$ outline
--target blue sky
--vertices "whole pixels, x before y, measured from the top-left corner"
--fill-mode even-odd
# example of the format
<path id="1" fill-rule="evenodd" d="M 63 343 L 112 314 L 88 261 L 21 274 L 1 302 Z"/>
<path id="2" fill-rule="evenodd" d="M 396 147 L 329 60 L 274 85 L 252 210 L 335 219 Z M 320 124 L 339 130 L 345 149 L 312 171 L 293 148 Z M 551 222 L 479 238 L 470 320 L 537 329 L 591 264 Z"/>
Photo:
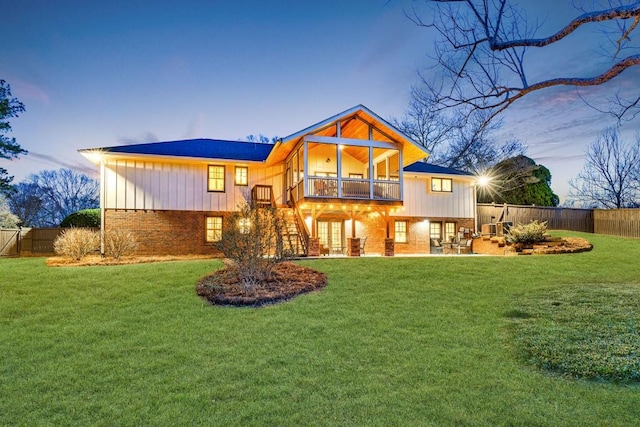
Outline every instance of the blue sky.
<path id="1" fill-rule="evenodd" d="M 426 65 L 433 36 L 426 30 L 415 26 L 403 14 L 403 8 L 419 4 L 410 0 L 224 1 L 136 1 L 0 0 L 5 17 L 0 64 L 0 77 L 11 83 L 13 94 L 25 104 L 27 111 L 20 117 L 11 121 L 17 141 L 31 153 L 18 160 L 0 162 L 19 181 L 42 170 L 72 167 L 91 174 L 95 168 L 75 151 L 81 148 L 203 137 L 235 140 L 254 134 L 285 136 L 360 103 L 384 117 L 400 117 L 408 104 L 410 87 L 417 81 L 416 71 Z M 516 136 L 529 145 L 528 155 L 547 166 L 553 174 L 552 186 L 562 198 L 567 190 L 566 181 L 581 170 L 585 147 L 612 121 L 583 105 L 573 90 L 547 91 L 518 103 L 507 115 L 503 134 Z M 597 55 L 585 63 L 576 61 L 584 49 L 594 47 L 575 38 L 556 48 L 554 64 L 562 72 L 572 73 L 576 69 L 589 73 L 599 66 Z M 523 2 L 552 28 L 572 16 L 571 6 L 547 0 L 542 2 Z M 617 83 L 598 89 L 602 94 L 622 85 L 637 85 L 640 73 L 627 71 Z M 639 126 L 635 123 L 624 128 L 628 135 Z M 540 73 L 547 71 L 549 63 L 540 61 Z"/>

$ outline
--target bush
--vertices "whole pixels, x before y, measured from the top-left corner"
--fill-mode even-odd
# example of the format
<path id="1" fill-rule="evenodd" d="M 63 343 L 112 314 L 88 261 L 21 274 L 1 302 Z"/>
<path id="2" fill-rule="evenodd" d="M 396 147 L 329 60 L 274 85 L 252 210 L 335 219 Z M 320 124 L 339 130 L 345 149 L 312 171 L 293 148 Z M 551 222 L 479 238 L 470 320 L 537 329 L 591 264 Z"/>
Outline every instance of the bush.
<path id="1" fill-rule="evenodd" d="M 99 228 L 101 225 L 101 213 L 100 209 L 85 209 L 70 214 L 64 218 L 60 225 L 62 227 L 84 227 Z"/>
<path id="2" fill-rule="evenodd" d="M 100 237 L 99 232 L 84 228 L 71 228 L 62 232 L 55 240 L 53 245 L 56 254 L 73 258 L 79 260 L 88 254 L 95 251 L 99 251 L 100 245 Z"/>
<path id="3" fill-rule="evenodd" d="M 117 259 L 124 255 L 127 255 L 133 252 L 136 248 L 136 242 L 132 233 L 128 230 L 108 229 L 105 234 L 105 255 Z"/>
<path id="4" fill-rule="evenodd" d="M 216 245 L 231 262 L 227 264 L 227 269 L 235 274 L 245 290 L 250 291 L 270 278 L 271 271 L 276 264 L 287 259 L 290 254 L 285 249 L 283 238 L 286 228 L 286 220 L 283 213 L 274 208 L 260 206 L 246 202 L 240 205 L 239 210 L 230 215 L 223 225 L 222 239 Z"/>
<path id="5" fill-rule="evenodd" d="M 511 227 L 506 237 L 507 241 L 511 243 L 515 243 L 530 244 L 543 241 L 545 240 L 545 235 L 547 231 L 547 221 L 540 223 L 535 219 L 528 224 L 518 224 L 517 226 Z"/>

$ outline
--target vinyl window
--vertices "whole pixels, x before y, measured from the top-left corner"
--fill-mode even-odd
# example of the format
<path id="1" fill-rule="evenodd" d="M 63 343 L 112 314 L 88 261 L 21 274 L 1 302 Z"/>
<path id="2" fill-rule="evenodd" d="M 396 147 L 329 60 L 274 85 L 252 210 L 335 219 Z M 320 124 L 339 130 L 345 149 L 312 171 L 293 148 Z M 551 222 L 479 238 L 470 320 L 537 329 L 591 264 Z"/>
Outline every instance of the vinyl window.
<path id="1" fill-rule="evenodd" d="M 213 192 L 225 192 L 225 166 L 219 165 L 208 165 L 208 191 Z"/>
<path id="2" fill-rule="evenodd" d="M 205 242 L 210 243 L 220 241 L 222 237 L 222 216 L 211 216 L 206 218 L 205 233 Z"/>
<path id="3" fill-rule="evenodd" d="M 446 178 L 432 178 L 431 181 L 431 191 L 434 192 L 452 192 L 452 179 Z"/>
<path id="4" fill-rule="evenodd" d="M 235 185 L 240 186 L 247 186 L 248 184 L 248 167 L 244 166 L 236 166 L 235 169 Z"/>
<path id="5" fill-rule="evenodd" d="M 400 243 L 407 243 L 407 221 L 395 221 L 395 242 Z"/>

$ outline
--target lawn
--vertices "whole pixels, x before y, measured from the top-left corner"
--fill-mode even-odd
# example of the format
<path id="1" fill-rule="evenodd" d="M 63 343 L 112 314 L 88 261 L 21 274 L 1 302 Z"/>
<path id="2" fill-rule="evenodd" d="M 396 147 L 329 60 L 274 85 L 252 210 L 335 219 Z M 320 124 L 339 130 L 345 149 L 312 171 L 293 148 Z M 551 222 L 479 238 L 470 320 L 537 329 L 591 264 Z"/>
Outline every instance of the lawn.
<path id="1" fill-rule="evenodd" d="M 189 261 L 102 267 L 45 267 L 45 259 L 0 259 L 0 425 L 550 425 L 634 425 L 640 418 L 640 385 L 577 379 L 549 373 L 526 362 L 515 343 L 513 313 L 534 309 L 527 305 L 548 293 L 561 300 L 564 288 L 575 294 L 579 288 L 636 289 L 640 284 L 640 240 L 573 233 L 561 233 L 588 238 L 594 245 L 594 251 L 579 254 L 518 257 L 458 257 L 329 259 L 301 262 L 328 274 L 328 286 L 321 292 L 305 295 L 283 304 L 257 309 L 208 306 L 194 294 L 197 279 L 222 265 L 219 261 Z"/>

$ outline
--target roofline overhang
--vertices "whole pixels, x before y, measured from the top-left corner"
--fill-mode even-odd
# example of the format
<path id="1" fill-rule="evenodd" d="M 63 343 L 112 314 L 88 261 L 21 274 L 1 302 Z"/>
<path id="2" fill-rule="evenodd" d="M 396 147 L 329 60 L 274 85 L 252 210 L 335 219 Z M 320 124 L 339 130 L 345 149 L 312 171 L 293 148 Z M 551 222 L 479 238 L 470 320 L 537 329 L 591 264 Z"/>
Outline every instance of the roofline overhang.
<path id="1" fill-rule="evenodd" d="M 103 151 L 99 149 L 80 149 L 76 151 L 95 164 L 99 164 L 101 159 L 107 158 L 112 159 L 135 160 L 173 160 L 177 162 L 188 162 L 209 163 L 213 162 L 243 164 L 265 164 L 266 160 L 225 159 L 221 158 L 186 156 L 180 156 L 156 154 L 150 154 L 128 153 Z"/>

